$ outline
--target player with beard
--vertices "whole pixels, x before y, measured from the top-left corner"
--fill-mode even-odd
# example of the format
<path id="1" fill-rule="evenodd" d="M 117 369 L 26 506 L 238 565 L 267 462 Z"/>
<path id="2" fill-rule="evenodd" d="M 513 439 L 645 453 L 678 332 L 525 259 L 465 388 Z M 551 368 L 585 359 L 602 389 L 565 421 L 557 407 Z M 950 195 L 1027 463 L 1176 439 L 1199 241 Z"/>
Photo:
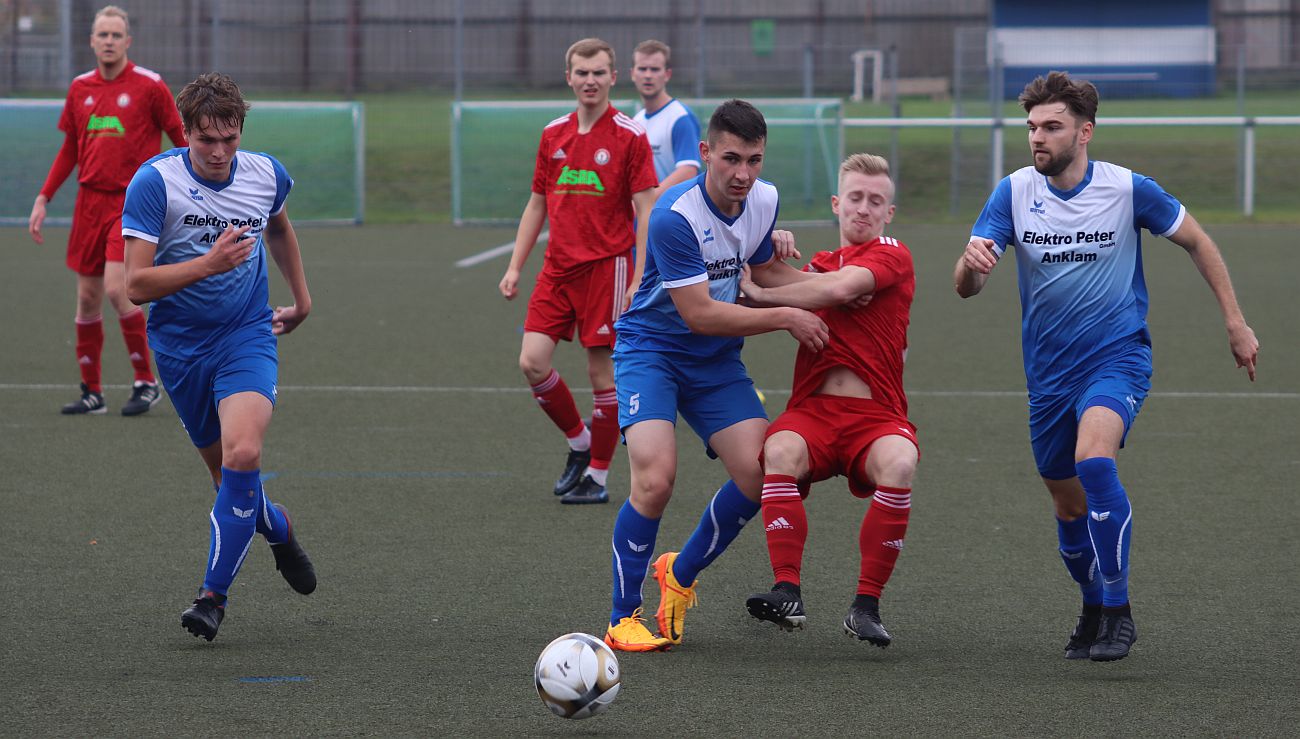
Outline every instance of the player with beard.
<path id="1" fill-rule="evenodd" d="M 1110 661 L 1125 658 L 1137 636 L 1129 602 L 1128 585 L 1132 508 L 1117 473 L 1116 457 L 1149 391 L 1152 368 L 1151 340 L 1146 321 L 1148 298 L 1141 257 L 1140 228 L 1170 240 L 1185 249 L 1218 301 L 1233 358 L 1253 382 L 1259 342 L 1244 318 L 1218 247 L 1181 203 L 1151 179 L 1114 164 L 1089 159 L 1087 149 L 1096 127 L 1097 91 L 1091 83 L 1055 71 L 1028 84 L 1018 99 L 1026 111 L 1033 164 L 1004 177 L 990 196 L 954 269 L 955 291 L 964 298 L 979 294 L 1006 249 L 1014 246 L 1022 308 L 1022 351 L 1029 394 L 1029 428 L 1036 465 L 1054 503 L 1062 559 L 1082 592 L 1083 610 L 1065 648 L 1065 658 Z"/>

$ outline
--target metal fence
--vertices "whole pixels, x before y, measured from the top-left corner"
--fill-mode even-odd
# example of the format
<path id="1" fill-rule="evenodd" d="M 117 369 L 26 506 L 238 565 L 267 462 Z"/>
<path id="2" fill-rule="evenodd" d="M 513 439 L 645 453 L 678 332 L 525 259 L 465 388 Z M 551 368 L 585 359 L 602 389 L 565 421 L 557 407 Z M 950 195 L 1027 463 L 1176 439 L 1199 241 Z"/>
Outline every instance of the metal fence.
<path id="1" fill-rule="evenodd" d="M 674 48 L 674 87 L 679 93 L 700 96 L 755 93 L 849 96 L 853 88 L 852 54 L 861 49 L 894 50 L 902 92 L 982 98 L 988 56 L 982 52 L 989 19 L 989 0 L 816 0 L 794 4 L 783 0 L 646 0 L 625 4 L 594 0 L 174 0 L 120 0 L 132 14 L 132 59 L 159 72 L 175 86 L 211 68 L 228 72 L 253 92 L 355 93 L 414 88 L 500 97 L 502 91 L 551 90 L 562 87 L 563 50 L 580 36 L 601 36 L 617 48 L 620 70 L 630 67 L 630 50 L 641 40 L 658 37 Z M 87 41 L 94 12 L 108 0 L 0 0 L 0 95 L 61 90 L 72 76 L 94 65 Z M 1254 89 L 1300 90 L 1300 6 L 1291 0 L 1215 0 L 1220 88 L 1241 85 Z"/>

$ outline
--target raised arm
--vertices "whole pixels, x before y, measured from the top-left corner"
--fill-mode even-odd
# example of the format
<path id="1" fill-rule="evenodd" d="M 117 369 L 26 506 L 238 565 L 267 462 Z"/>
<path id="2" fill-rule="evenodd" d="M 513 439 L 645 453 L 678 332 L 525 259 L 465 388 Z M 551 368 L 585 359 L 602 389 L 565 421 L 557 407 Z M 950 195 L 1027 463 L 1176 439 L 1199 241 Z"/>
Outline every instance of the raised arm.
<path id="1" fill-rule="evenodd" d="M 513 300 L 518 294 L 518 284 L 522 267 L 527 260 L 536 242 L 546 218 L 546 203 L 545 196 L 536 192 L 532 192 L 521 217 L 511 258 L 505 274 L 499 284 L 500 293 L 508 300 Z"/>
<path id="2" fill-rule="evenodd" d="M 1227 269 L 1217 245 L 1192 216 L 1188 213 L 1177 230 L 1169 236 L 1170 240 L 1185 249 L 1214 294 L 1222 313 L 1232 353 L 1238 367 L 1245 367 L 1252 382 L 1255 378 L 1255 368 L 1259 344 L 1254 332 L 1246 322 L 1238 303 Z"/>
<path id="3" fill-rule="evenodd" d="M 994 251 L 994 242 L 988 238 L 972 237 L 955 266 L 954 277 L 954 284 L 957 294 L 964 299 L 980 293 L 986 283 L 989 275 L 999 261 Z"/>
<path id="4" fill-rule="evenodd" d="M 293 305 L 274 308 L 272 321 L 273 333 L 277 335 L 286 334 L 294 330 L 310 314 L 312 303 L 306 280 L 296 233 L 287 215 L 287 211 L 282 209 L 280 213 L 270 218 L 264 236 L 267 248 L 288 286 L 294 301 Z"/>
<path id="5" fill-rule="evenodd" d="M 714 300 L 709 292 L 707 280 L 668 290 L 679 314 L 692 332 L 705 335 L 732 336 L 749 336 L 779 330 L 788 331 L 800 344 L 814 351 L 821 351 L 828 339 L 827 327 L 821 319 L 808 311 L 789 307 L 767 308 L 752 308 Z"/>

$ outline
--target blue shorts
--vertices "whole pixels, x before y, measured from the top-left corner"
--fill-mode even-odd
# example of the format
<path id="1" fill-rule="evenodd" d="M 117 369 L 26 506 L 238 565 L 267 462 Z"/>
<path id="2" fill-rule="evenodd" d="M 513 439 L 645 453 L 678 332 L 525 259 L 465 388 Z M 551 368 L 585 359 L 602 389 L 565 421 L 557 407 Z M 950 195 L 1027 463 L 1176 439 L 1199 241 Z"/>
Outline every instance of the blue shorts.
<path id="1" fill-rule="evenodd" d="M 648 420 L 666 420 L 675 424 L 679 413 L 706 444 L 713 434 L 742 421 L 754 418 L 768 418 L 738 353 L 700 360 L 650 351 L 616 351 L 614 356 L 615 380 L 618 398 L 620 428 L 624 429 L 638 422 Z"/>
<path id="2" fill-rule="evenodd" d="M 245 328 L 228 337 L 213 350 L 201 356 L 183 360 L 155 352 L 159 377 L 184 427 L 196 448 L 205 448 L 221 439 L 218 405 L 222 399 L 237 393 L 251 391 L 259 393 L 275 404 L 278 369 L 277 340 L 268 324 Z"/>
<path id="3" fill-rule="evenodd" d="M 1074 392 L 1050 396 L 1031 396 L 1029 402 L 1029 424 L 1032 449 L 1040 476 L 1052 480 L 1061 480 L 1076 477 L 1075 464 L 1078 424 L 1087 408 L 1098 406 L 1110 408 L 1124 420 L 1124 435 L 1121 440 L 1121 447 L 1150 390 L 1152 368 L 1150 347 L 1144 344 L 1135 344 L 1124 353 L 1114 358 L 1078 384 Z"/>

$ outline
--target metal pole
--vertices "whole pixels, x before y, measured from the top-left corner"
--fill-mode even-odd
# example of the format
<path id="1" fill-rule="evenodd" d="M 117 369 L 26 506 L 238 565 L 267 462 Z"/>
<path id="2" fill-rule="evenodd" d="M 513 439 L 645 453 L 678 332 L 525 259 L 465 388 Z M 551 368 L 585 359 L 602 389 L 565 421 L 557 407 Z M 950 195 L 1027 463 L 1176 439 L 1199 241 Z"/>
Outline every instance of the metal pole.
<path id="1" fill-rule="evenodd" d="M 803 158 L 804 168 L 804 201 L 806 206 L 812 206 L 814 199 L 814 171 L 813 164 L 814 158 L 813 129 L 809 127 L 804 130 L 804 154 Z M 803 97 L 810 100 L 813 96 L 813 82 L 814 48 L 810 42 L 804 46 L 803 61 Z"/>
<path id="2" fill-rule="evenodd" d="M 60 83 L 67 84 L 72 78 L 72 5 L 71 0 L 60 0 Z"/>
<path id="3" fill-rule="evenodd" d="M 457 103 L 463 99 L 464 81 L 464 19 L 465 13 L 464 0 L 457 0 L 454 39 L 454 99 Z"/>
<path id="4" fill-rule="evenodd" d="M 890 78 L 890 91 L 891 113 L 894 118 L 901 118 L 901 102 L 899 98 L 898 83 L 899 72 L 898 67 L 898 53 L 896 45 L 891 45 L 888 49 L 886 55 Z M 890 169 L 896 190 L 901 180 L 901 173 L 902 167 L 899 140 L 899 127 L 891 127 L 890 162 Z"/>
<path id="5" fill-rule="evenodd" d="M 1245 91 L 1244 87 L 1245 73 L 1246 49 L 1244 45 L 1238 45 L 1236 59 L 1236 81 L 1237 115 L 1245 116 Z M 1246 138 L 1246 127 L 1242 127 L 1238 134 L 1239 154 L 1237 185 L 1237 193 L 1240 198 L 1245 199 L 1246 181 L 1246 165 L 1245 160 Z"/>
<path id="6" fill-rule="evenodd" d="M 1002 177 L 1004 152 L 1003 143 L 1002 110 L 1004 84 L 1002 62 L 1001 47 L 995 43 L 992 58 L 993 62 L 990 68 L 989 93 L 990 101 L 990 113 L 992 124 L 990 135 L 990 189 L 996 188 Z"/>
<path id="7" fill-rule="evenodd" d="M 704 13 L 704 0 L 697 0 L 695 24 L 696 28 L 697 54 L 697 71 L 695 83 L 695 98 L 704 98 L 706 86 L 705 81 L 707 65 L 706 43 L 705 41 L 706 33 Z"/>
<path id="8" fill-rule="evenodd" d="M 952 139 L 950 157 L 950 216 L 955 218 L 959 214 L 960 202 L 961 155 L 961 127 L 955 125 L 952 130 Z M 954 31 L 953 96 L 954 103 L 951 116 L 958 118 L 962 117 L 962 72 L 964 52 L 964 41 L 961 29 L 957 27 Z"/>
<path id="9" fill-rule="evenodd" d="M 1244 162 L 1243 203 L 1243 212 L 1246 217 L 1252 217 L 1254 212 L 1254 195 L 1256 155 L 1255 144 L 1255 125 L 1253 119 L 1247 119 L 1244 129 L 1245 137 L 1245 143 L 1243 155 Z"/>
<path id="10" fill-rule="evenodd" d="M 223 44 L 221 31 L 222 19 L 222 0 L 212 0 L 211 23 L 211 32 L 209 36 L 210 50 L 210 71 L 217 71 L 221 69 L 222 63 L 221 51 Z"/>

